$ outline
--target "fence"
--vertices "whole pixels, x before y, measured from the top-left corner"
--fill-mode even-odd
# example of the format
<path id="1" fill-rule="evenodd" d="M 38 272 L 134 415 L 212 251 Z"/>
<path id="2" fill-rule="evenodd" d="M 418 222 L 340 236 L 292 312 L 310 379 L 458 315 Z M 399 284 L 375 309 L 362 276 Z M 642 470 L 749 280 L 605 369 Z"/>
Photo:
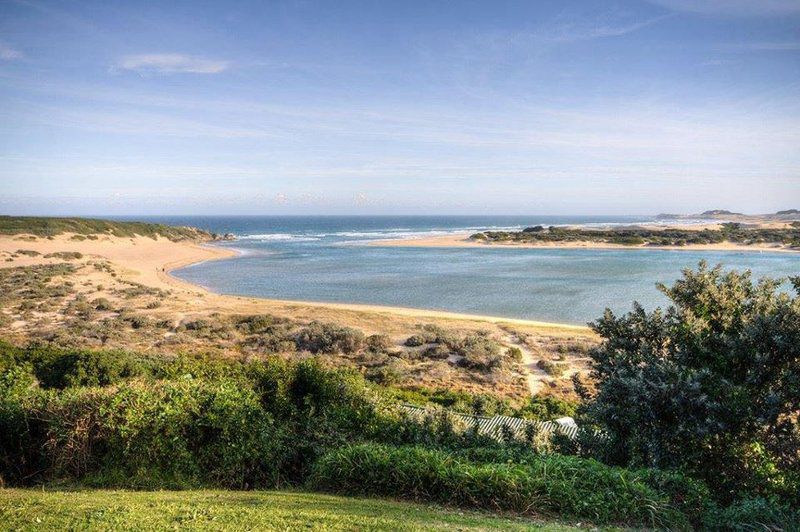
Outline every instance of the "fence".
<path id="1" fill-rule="evenodd" d="M 457 413 L 446 410 L 431 409 L 409 404 L 404 404 L 400 406 L 408 415 L 421 421 L 438 412 L 446 412 L 449 417 L 455 421 L 461 422 L 465 427 L 477 427 L 477 433 L 501 440 L 504 433 L 510 433 L 519 438 L 523 437 L 528 429 L 537 433 L 546 435 L 556 433 L 562 434 L 572 439 L 576 437 L 579 428 L 575 425 L 564 425 L 551 421 L 536 421 L 507 416 L 497 415 L 490 417 Z"/>

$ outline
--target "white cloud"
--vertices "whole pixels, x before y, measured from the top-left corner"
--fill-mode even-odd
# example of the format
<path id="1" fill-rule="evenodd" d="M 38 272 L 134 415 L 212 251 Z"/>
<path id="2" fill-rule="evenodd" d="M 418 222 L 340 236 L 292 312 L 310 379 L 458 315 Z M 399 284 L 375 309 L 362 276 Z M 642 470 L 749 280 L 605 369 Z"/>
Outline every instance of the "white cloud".
<path id="1" fill-rule="evenodd" d="M 129 70 L 144 73 L 159 73 L 164 74 L 181 73 L 214 74 L 225 71 L 230 65 L 227 61 L 210 59 L 180 54 L 140 54 L 126 56 L 121 59 L 116 66 L 118 69 Z"/>
<path id="2" fill-rule="evenodd" d="M 622 36 L 627 34 L 632 33 L 672 16 L 672 14 L 655 17 L 642 21 L 621 24 L 617 23 L 608 23 L 600 21 L 578 24 L 569 24 L 554 28 L 551 35 L 543 34 L 545 40 L 558 43 L 565 43 L 596 39 Z"/>
<path id="3" fill-rule="evenodd" d="M 796 0 L 649 0 L 650 2 L 672 10 L 714 15 L 733 16 L 775 16 L 795 14 L 800 14 L 800 3 Z"/>
<path id="4" fill-rule="evenodd" d="M 0 59 L 5 60 L 14 60 L 21 59 L 25 56 L 21 52 L 10 47 L 4 44 L 0 43 Z"/>
<path id="5" fill-rule="evenodd" d="M 783 42 L 761 42 L 739 43 L 725 45 L 719 48 L 726 51 L 791 51 L 800 50 L 800 41 L 785 41 Z"/>

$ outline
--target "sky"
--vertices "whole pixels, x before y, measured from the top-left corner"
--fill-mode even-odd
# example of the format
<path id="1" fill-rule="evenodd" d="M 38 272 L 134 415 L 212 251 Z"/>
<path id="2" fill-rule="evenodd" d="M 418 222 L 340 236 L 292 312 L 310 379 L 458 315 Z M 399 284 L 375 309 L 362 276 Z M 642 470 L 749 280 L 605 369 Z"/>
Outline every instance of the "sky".
<path id="1" fill-rule="evenodd" d="M 401 1 L 180 2 L 0 0 L 0 214 L 620 214 L 691 213 L 713 208 L 759 213 L 800 207 L 800 0 L 482 1 Z"/>

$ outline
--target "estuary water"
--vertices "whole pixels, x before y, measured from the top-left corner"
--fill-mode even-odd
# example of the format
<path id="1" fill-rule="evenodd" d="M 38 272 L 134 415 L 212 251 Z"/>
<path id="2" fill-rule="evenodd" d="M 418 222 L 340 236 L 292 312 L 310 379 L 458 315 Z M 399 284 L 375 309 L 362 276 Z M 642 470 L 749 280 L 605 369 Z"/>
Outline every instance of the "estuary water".
<path id="1" fill-rule="evenodd" d="M 680 276 L 682 268 L 694 267 L 701 260 L 735 269 L 751 269 L 754 275 L 780 277 L 800 274 L 800 254 L 780 253 L 701 251 L 471 248 L 417 248 L 364 246 L 369 241 L 430 236 L 490 229 L 516 230 L 533 225 L 564 225 L 609 226 L 654 221 L 647 217 L 533 216 L 275 216 L 231 217 L 146 217 L 139 220 L 195 226 L 219 233 L 235 233 L 237 240 L 218 245 L 237 249 L 241 255 L 231 259 L 197 264 L 172 272 L 176 276 L 219 293 L 293 300 L 360 303 L 430 309 L 575 324 L 584 324 L 601 316 L 606 306 L 619 313 L 629 310 L 634 299 L 648 308 L 665 305 L 666 300 L 655 288 L 657 281 L 669 284 Z"/>

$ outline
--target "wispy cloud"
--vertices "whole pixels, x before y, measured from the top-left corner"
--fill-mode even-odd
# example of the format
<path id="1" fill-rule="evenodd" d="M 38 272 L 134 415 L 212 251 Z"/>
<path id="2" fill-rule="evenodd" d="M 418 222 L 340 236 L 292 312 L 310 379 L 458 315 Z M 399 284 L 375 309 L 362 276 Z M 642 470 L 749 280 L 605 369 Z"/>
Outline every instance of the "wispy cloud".
<path id="1" fill-rule="evenodd" d="M 785 41 L 781 42 L 759 42 L 737 43 L 728 44 L 720 47 L 722 50 L 729 51 L 793 51 L 800 50 L 800 41 Z"/>
<path id="2" fill-rule="evenodd" d="M 25 55 L 23 53 L 13 48 L 2 43 L 0 43 L 0 59 L 9 61 L 14 60 L 22 59 Z"/>
<path id="3" fill-rule="evenodd" d="M 618 23 L 599 21 L 586 22 L 578 24 L 568 24 L 552 28 L 549 32 L 538 35 L 548 41 L 558 43 L 565 43 L 604 38 L 617 37 L 632 33 L 663 20 L 674 16 L 672 13 L 640 21 L 625 23 Z"/>
<path id="4" fill-rule="evenodd" d="M 115 69 L 119 69 L 147 73 L 171 74 L 178 73 L 211 74 L 215 74 L 225 71 L 231 65 L 226 61 L 175 53 L 167 53 L 165 54 L 142 54 L 125 56 L 115 65 Z"/>
<path id="5" fill-rule="evenodd" d="M 800 14 L 800 3 L 796 0 L 649 0 L 650 2 L 672 10 L 712 15 L 733 16 L 776 16 L 792 14 Z"/>

